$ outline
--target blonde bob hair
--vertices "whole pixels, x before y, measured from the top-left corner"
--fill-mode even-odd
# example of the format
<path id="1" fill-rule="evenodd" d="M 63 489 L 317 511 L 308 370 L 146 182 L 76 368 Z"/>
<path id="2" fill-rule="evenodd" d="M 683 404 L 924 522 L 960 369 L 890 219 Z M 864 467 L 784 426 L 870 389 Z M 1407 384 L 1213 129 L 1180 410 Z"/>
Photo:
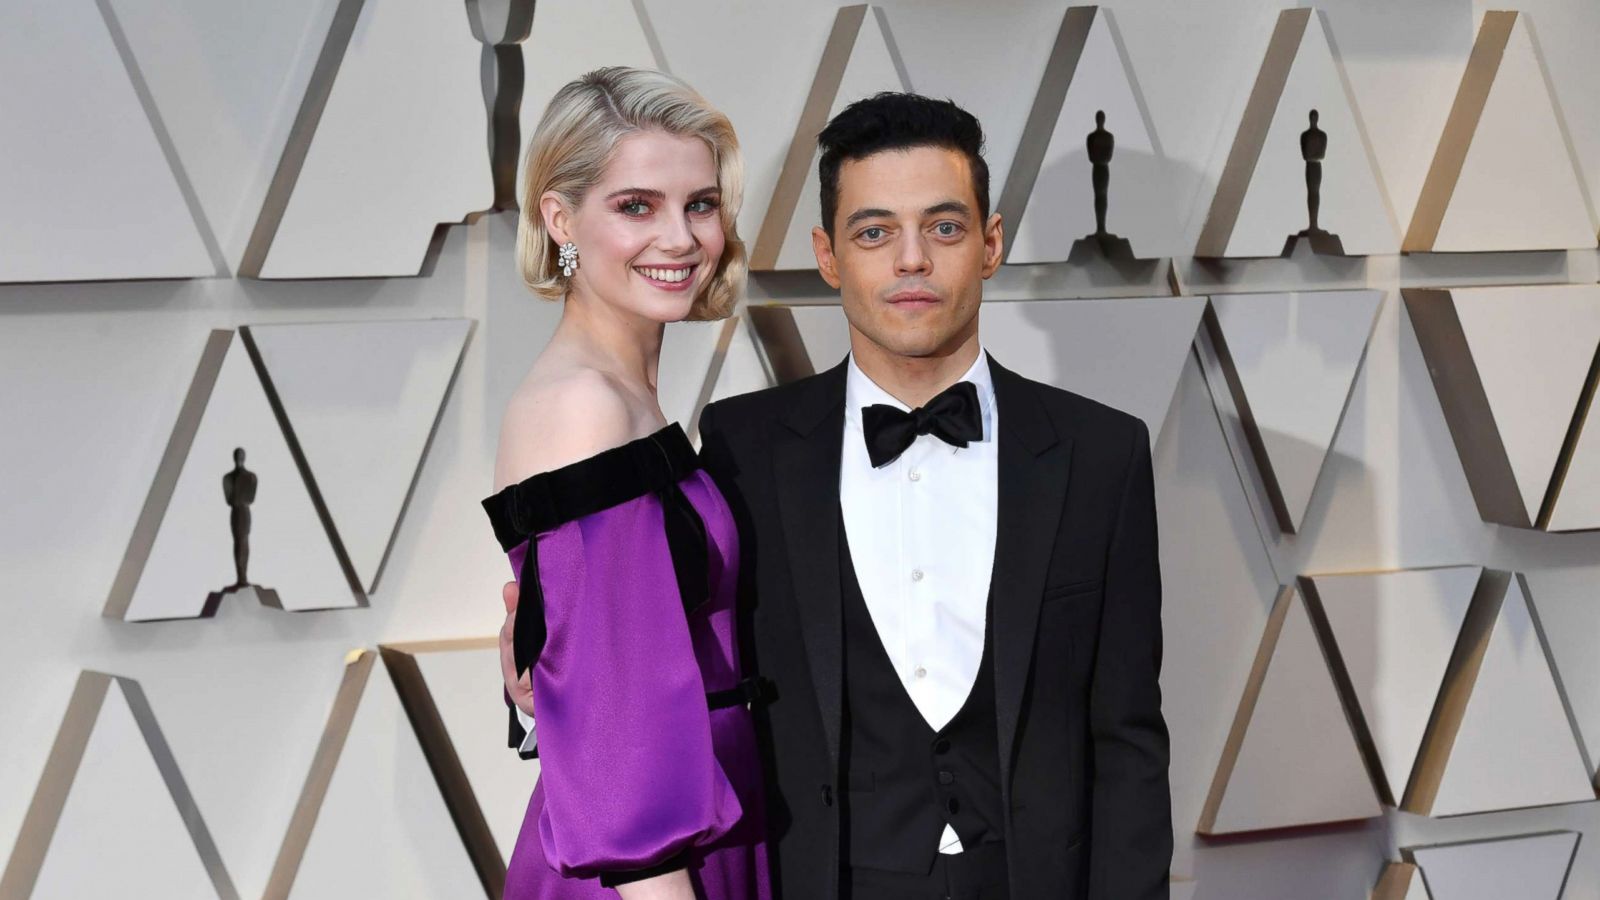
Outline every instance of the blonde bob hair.
<path id="1" fill-rule="evenodd" d="M 601 178 L 619 140 L 630 134 L 647 130 L 700 139 L 709 146 L 717 169 L 725 247 L 711 281 L 689 309 L 688 320 L 724 319 L 732 310 L 744 283 L 747 267 L 745 246 L 735 230 L 743 191 L 743 162 L 737 138 L 728 118 L 683 81 L 659 71 L 622 67 L 597 68 L 561 88 L 550 101 L 525 151 L 524 179 L 521 187 L 517 258 L 523 281 L 533 293 L 553 301 L 565 298 L 569 283 L 560 274 L 557 248 L 540 212 L 540 198 L 547 192 L 556 192 L 570 208 L 576 208 Z"/>

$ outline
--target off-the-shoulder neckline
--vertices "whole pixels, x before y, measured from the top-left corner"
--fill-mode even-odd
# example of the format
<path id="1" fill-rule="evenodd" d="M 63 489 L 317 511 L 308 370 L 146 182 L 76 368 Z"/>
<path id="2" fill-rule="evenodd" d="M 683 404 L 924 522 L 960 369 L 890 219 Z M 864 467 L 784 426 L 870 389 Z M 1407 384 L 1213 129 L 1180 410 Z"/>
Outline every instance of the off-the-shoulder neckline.
<path id="1" fill-rule="evenodd" d="M 680 481 L 700 468 L 698 457 L 682 428 L 674 422 L 648 435 L 596 453 L 584 459 L 544 472 L 535 474 L 508 486 L 481 501 L 503 549 L 508 551 L 532 535 L 661 490 Z"/>
<path id="2" fill-rule="evenodd" d="M 663 439 L 672 440 L 676 438 L 675 432 L 682 436 L 683 444 L 689 444 L 687 436 L 677 422 L 670 422 L 666 425 L 647 435 L 598 451 L 588 456 L 556 468 L 532 474 L 501 489 L 503 491 L 515 486 L 546 477 L 558 478 L 579 472 L 584 468 L 598 462 L 602 463 L 611 459 L 624 457 L 634 452 L 634 448 Z"/>

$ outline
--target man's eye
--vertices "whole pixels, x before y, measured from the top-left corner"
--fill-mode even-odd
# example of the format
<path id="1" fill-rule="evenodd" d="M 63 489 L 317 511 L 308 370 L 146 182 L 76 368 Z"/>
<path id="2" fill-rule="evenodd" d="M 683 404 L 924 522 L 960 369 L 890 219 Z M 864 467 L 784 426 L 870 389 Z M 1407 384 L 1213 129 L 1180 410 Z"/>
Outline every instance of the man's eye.
<path id="1" fill-rule="evenodd" d="M 937 233 L 945 237 L 956 236 L 959 232 L 959 227 L 956 223 L 950 222 L 941 222 L 935 226 Z"/>
<path id="2" fill-rule="evenodd" d="M 885 233 L 884 229 L 880 227 L 874 226 L 863 230 L 860 235 L 864 239 L 870 241 L 875 241 L 881 239 Z"/>

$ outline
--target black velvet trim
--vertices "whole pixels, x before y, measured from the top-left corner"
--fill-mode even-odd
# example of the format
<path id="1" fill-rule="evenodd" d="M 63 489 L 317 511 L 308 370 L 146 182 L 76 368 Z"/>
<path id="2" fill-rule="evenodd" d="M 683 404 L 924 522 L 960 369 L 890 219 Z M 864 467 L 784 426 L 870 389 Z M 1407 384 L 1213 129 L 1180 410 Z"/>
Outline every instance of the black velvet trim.
<path id="1" fill-rule="evenodd" d="M 549 472 L 536 474 L 481 501 L 504 552 L 508 552 L 529 536 L 674 485 L 700 468 L 699 460 L 682 428 L 674 422 L 654 433 Z"/>
<path id="2" fill-rule="evenodd" d="M 749 703 L 756 705 L 762 705 L 774 699 L 775 693 L 772 683 L 766 678 L 759 676 L 750 676 L 743 679 L 734 687 L 726 690 L 707 692 L 708 709 L 714 710 Z"/>
<path id="3" fill-rule="evenodd" d="M 647 868 L 634 870 L 618 870 L 602 872 L 599 877 L 600 882 L 603 887 L 613 888 L 619 885 L 638 881 L 675 871 L 687 868 L 688 862 L 687 850 L 683 850 L 664 861 Z"/>
<path id="4" fill-rule="evenodd" d="M 697 456 L 681 427 L 673 423 L 649 435 L 557 469 L 533 475 L 481 501 L 499 542 L 506 553 L 526 540 L 528 547 L 519 578 L 519 613 L 514 623 L 513 650 L 518 674 L 535 664 L 547 639 L 542 590 L 538 577 L 536 535 L 566 522 L 587 516 L 651 493 L 659 494 L 664 508 L 664 527 L 682 604 L 687 615 L 708 601 L 707 536 L 703 520 L 677 484 L 701 467 Z"/>
<path id="5" fill-rule="evenodd" d="M 691 614 L 710 599 L 710 591 L 708 565 L 708 535 L 702 518 L 677 483 L 673 482 L 660 491 L 664 514 L 665 534 L 682 605 L 686 615 Z"/>
<path id="6" fill-rule="evenodd" d="M 547 639 L 547 625 L 544 613 L 545 606 L 542 583 L 539 578 L 538 543 L 531 535 L 527 538 L 526 553 L 519 573 L 517 614 L 513 621 L 513 644 L 514 664 L 519 677 L 530 669 L 537 660 Z"/>

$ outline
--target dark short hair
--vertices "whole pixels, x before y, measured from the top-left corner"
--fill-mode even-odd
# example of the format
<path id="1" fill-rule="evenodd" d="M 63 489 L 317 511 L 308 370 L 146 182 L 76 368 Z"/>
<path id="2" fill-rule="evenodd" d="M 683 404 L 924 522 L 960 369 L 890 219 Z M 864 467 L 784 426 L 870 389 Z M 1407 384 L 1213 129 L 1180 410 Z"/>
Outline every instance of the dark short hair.
<path id="1" fill-rule="evenodd" d="M 974 116 L 948 99 L 940 100 L 913 93 L 885 92 L 852 103 L 834 117 L 818 135 L 822 226 L 831 239 L 838 203 L 838 173 L 844 161 L 859 160 L 881 152 L 932 146 L 960 152 L 967 158 L 982 221 L 987 221 L 989 213 L 989 172 L 982 155 L 984 137 L 980 123 Z"/>

